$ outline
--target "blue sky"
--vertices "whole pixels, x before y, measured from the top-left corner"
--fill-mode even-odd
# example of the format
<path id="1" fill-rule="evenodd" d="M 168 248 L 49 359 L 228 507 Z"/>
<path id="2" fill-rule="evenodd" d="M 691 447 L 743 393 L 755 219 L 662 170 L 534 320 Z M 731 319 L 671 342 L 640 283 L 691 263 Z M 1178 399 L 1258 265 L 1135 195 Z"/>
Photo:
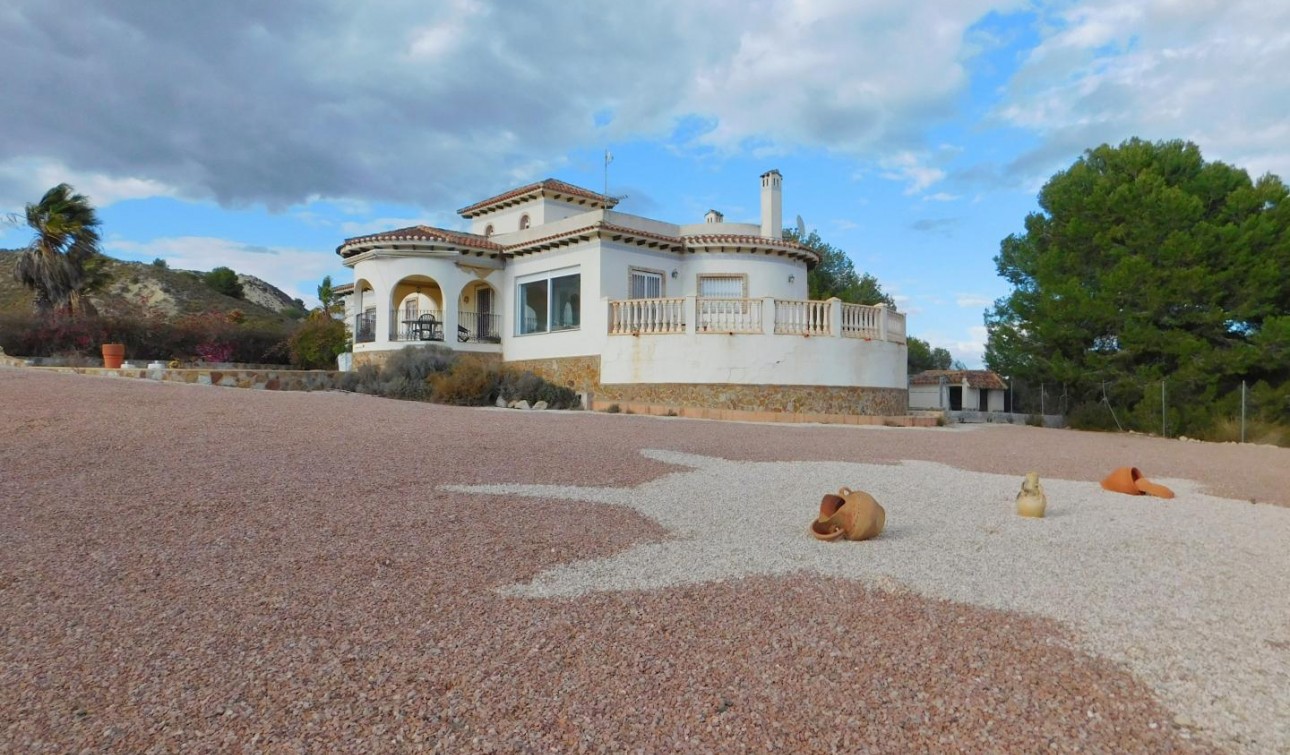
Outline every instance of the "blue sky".
<path id="1" fill-rule="evenodd" d="M 757 221 L 759 174 L 776 167 L 783 175 L 786 225 L 797 216 L 881 283 L 909 316 L 909 331 L 976 367 L 984 344 L 983 309 L 1009 291 L 991 261 L 1003 237 L 1020 230 L 1043 182 L 1090 147 L 1134 137 L 1196 141 L 1208 158 L 1287 177 L 1290 167 L 1290 3 L 1196 0 L 1026 2 L 859 0 L 734 3 L 659 0 L 636 8 L 560 2 L 282 0 L 278 2 L 165 3 L 124 0 L 89 9 L 72 0 L 16 0 L 0 12 L 0 67 L 10 72 L 0 96 L 0 213 L 18 212 L 56 182 L 70 182 L 100 207 L 106 251 L 116 257 L 206 271 L 221 264 L 262 278 L 311 303 L 321 277 L 348 280 L 333 250 L 346 237 L 418 223 L 464 229 L 456 208 L 546 176 L 600 190 L 605 149 L 613 150 L 608 191 L 625 196 L 619 210 L 675 222 L 698 222 L 710 207 L 734 221 Z M 0 228 L 0 249 L 24 246 L 29 234 L 14 225 Z"/>

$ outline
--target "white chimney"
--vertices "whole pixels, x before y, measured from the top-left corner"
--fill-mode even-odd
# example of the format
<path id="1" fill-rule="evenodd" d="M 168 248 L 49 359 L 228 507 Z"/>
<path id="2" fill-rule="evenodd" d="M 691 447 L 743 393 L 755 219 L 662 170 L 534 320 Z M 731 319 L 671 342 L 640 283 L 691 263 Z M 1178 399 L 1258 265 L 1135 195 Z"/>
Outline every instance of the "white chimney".
<path id="1" fill-rule="evenodd" d="M 782 177 L 777 169 L 773 169 L 761 175 L 761 236 L 773 239 L 782 239 Z"/>
<path id="2" fill-rule="evenodd" d="M 716 224 L 721 223 L 725 220 L 723 214 L 714 209 L 710 209 L 705 216 L 705 222 L 709 224 Z"/>

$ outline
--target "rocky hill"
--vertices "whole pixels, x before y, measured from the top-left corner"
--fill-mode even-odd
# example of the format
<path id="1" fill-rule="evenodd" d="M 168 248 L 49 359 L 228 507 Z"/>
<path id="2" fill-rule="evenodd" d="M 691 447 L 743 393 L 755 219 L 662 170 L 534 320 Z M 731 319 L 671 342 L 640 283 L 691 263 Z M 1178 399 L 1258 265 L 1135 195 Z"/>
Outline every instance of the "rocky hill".
<path id="1" fill-rule="evenodd" d="M 279 321 L 301 317 L 301 304 L 273 285 L 253 276 L 238 274 L 245 294 L 242 299 L 236 299 L 215 291 L 205 284 L 202 272 L 170 269 L 152 264 L 126 261 L 105 257 L 104 271 L 107 282 L 89 295 L 90 301 L 100 314 L 119 316 L 140 315 L 150 306 L 168 315 L 196 313 L 212 310 L 228 311 L 239 308 L 248 318 Z M 13 273 L 18 255 L 16 250 L 0 250 L 0 313 L 28 310 L 32 301 L 32 293 L 14 280 Z"/>

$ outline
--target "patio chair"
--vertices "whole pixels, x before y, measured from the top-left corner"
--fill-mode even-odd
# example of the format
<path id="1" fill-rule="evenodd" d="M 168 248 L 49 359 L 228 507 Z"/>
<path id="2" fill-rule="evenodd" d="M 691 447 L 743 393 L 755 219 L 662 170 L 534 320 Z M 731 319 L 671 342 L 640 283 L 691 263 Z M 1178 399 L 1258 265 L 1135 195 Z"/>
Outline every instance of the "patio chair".
<path id="1" fill-rule="evenodd" d="M 436 337 L 439 332 L 439 323 L 434 315 L 426 313 L 419 316 L 414 327 L 416 332 L 416 337 L 422 341 L 442 340 L 442 336 Z"/>

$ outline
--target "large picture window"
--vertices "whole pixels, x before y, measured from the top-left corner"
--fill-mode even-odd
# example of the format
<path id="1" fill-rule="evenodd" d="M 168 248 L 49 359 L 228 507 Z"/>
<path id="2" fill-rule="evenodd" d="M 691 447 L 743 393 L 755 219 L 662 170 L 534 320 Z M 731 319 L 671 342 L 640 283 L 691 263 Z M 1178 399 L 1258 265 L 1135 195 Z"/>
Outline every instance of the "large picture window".
<path id="1" fill-rule="evenodd" d="M 518 286 L 518 334 L 527 334 L 576 329 L 580 326 L 580 274 L 561 271 L 523 281 Z"/>

